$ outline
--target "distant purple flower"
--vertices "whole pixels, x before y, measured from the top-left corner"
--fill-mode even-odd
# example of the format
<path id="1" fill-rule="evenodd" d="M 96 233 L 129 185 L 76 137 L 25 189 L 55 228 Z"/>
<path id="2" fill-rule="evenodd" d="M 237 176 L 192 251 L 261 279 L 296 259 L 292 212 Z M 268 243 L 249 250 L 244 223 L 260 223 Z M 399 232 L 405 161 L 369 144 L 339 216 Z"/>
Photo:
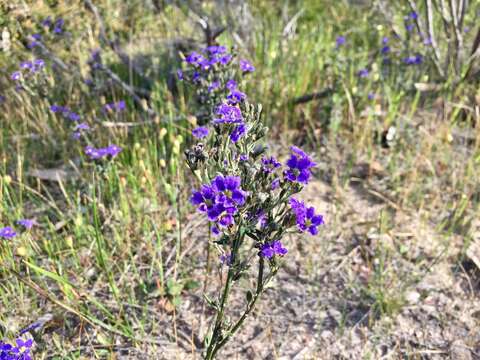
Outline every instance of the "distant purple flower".
<path id="1" fill-rule="evenodd" d="M 230 135 L 230 137 L 231 141 L 235 143 L 242 137 L 246 134 L 247 130 L 245 123 L 240 123 L 240 124 L 236 126 Z"/>
<path id="2" fill-rule="evenodd" d="M 279 240 L 277 240 L 270 243 L 263 244 L 260 249 L 260 256 L 270 259 L 275 255 L 283 256 L 287 254 L 289 250 L 285 249 Z"/>
<path id="3" fill-rule="evenodd" d="M 21 72 L 17 71 L 16 71 L 12 73 L 10 77 L 11 79 L 11 80 L 15 81 L 19 81 L 20 80 L 22 76 Z"/>
<path id="4" fill-rule="evenodd" d="M 226 88 L 231 91 L 235 90 L 237 87 L 237 82 L 235 80 L 231 79 L 229 80 L 228 80 L 226 84 Z"/>
<path id="5" fill-rule="evenodd" d="M 232 264 L 232 258 L 231 254 L 222 254 L 219 259 L 220 259 L 221 264 L 224 265 L 231 266 Z"/>
<path id="6" fill-rule="evenodd" d="M 184 78 L 183 71 L 181 69 L 177 69 L 177 76 L 179 80 L 183 80 Z"/>
<path id="7" fill-rule="evenodd" d="M 195 137 L 200 139 L 206 137 L 209 133 L 209 129 L 206 127 L 198 127 L 192 130 L 192 135 Z"/>
<path id="8" fill-rule="evenodd" d="M 33 65 L 31 61 L 25 61 L 21 63 L 20 64 L 20 69 L 24 70 L 28 70 L 32 69 Z"/>
<path id="9" fill-rule="evenodd" d="M 383 37 L 382 42 L 383 44 L 387 44 L 389 42 L 389 38 L 387 37 Z"/>
<path id="10" fill-rule="evenodd" d="M 61 18 L 60 18 L 55 21 L 55 24 L 53 32 L 58 35 L 59 33 L 60 35 L 63 31 L 64 20 Z"/>
<path id="11" fill-rule="evenodd" d="M 27 45 L 28 50 L 29 49 L 33 49 L 33 48 L 38 46 L 41 43 L 35 40 L 32 40 L 34 41 L 30 41 Z"/>
<path id="12" fill-rule="evenodd" d="M 423 44 L 427 46 L 432 45 L 432 41 L 431 37 L 426 37 L 428 38 L 424 39 Z"/>
<path id="13" fill-rule="evenodd" d="M 222 56 L 221 56 L 218 60 L 220 64 L 225 66 L 226 65 L 232 60 L 233 56 L 230 54 L 226 54 Z"/>
<path id="14" fill-rule="evenodd" d="M 255 71 L 255 68 L 248 60 L 242 59 L 239 61 L 240 67 L 240 68 L 244 73 L 251 72 Z"/>
<path id="15" fill-rule="evenodd" d="M 216 118 L 212 121 L 217 124 L 224 123 L 239 123 L 243 122 L 243 117 L 241 112 L 239 108 L 237 107 L 222 103 L 217 109 L 216 114 L 221 116 L 219 117 L 221 118 Z"/>
<path id="16" fill-rule="evenodd" d="M 388 54 L 390 52 L 390 48 L 387 44 L 385 47 L 384 45 L 381 49 L 381 53 L 384 55 Z"/>
<path id="17" fill-rule="evenodd" d="M 281 179 L 277 178 L 273 180 L 271 184 L 271 190 L 275 190 L 275 189 L 279 188 L 280 184 L 280 180 Z"/>
<path id="18" fill-rule="evenodd" d="M 286 179 L 291 182 L 297 182 L 307 184 L 311 174 L 311 170 L 310 169 L 316 165 L 307 154 L 297 147 L 292 145 L 291 149 L 292 151 L 291 155 L 286 164 L 289 168 L 283 173 Z"/>
<path id="19" fill-rule="evenodd" d="M 22 226 L 26 229 L 28 230 L 32 228 L 35 224 L 36 226 L 36 221 L 32 219 L 20 219 L 22 220 L 18 220 L 17 223 L 18 224 Z"/>
<path id="20" fill-rule="evenodd" d="M 195 66 L 200 64 L 201 62 L 205 60 L 205 58 L 197 52 L 193 51 L 185 58 L 185 60 L 187 63 Z"/>
<path id="21" fill-rule="evenodd" d="M 364 78 L 368 77 L 369 73 L 369 70 L 365 68 L 363 69 L 362 69 L 357 73 L 360 78 Z"/>
<path id="22" fill-rule="evenodd" d="M 211 92 L 215 90 L 220 87 L 220 82 L 218 81 L 213 81 L 208 87 L 208 92 Z"/>
<path id="23" fill-rule="evenodd" d="M 34 59 L 33 65 L 34 71 L 38 71 L 43 68 L 44 68 L 45 64 L 44 60 L 40 59 L 36 59 L 35 61 Z"/>
<path id="24" fill-rule="evenodd" d="M 74 112 L 70 111 L 67 116 L 69 120 L 74 121 L 79 121 L 81 119 L 80 115 Z"/>
<path id="25" fill-rule="evenodd" d="M 195 71 L 192 75 L 192 82 L 196 82 L 200 80 L 201 76 L 199 72 Z"/>
<path id="26" fill-rule="evenodd" d="M 231 105 L 235 105 L 245 100 L 246 98 L 246 94 L 240 91 L 234 89 L 231 92 L 227 97 L 228 103 Z"/>
<path id="27" fill-rule="evenodd" d="M 406 28 L 407 32 L 409 32 L 413 31 L 414 27 L 414 24 L 406 24 Z"/>
<path id="28" fill-rule="evenodd" d="M 81 123 L 77 125 L 76 124 L 75 130 L 90 130 L 90 126 L 86 123 Z"/>
<path id="29" fill-rule="evenodd" d="M 373 100 L 375 98 L 375 94 L 373 93 L 369 93 L 368 95 L 368 99 L 371 100 Z"/>
<path id="30" fill-rule="evenodd" d="M 308 231 L 313 235 L 317 235 L 318 231 L 317 227 L 325 223 L 322 215 L 316 215 L 314 207 L 306 207 L 304 203 L 293 198 L 291 198 L 289 202 L 292 210 L 295 215 L 296 219 L 297 227 L 300 232 Z"/>
<path id="31" fill-rule="evenodd" d="M 30 352 L 33 344 L 33 339 L 29 339 L 25 341 L 19 338 L 17 339 L 16 340 L 16 348 L 12 349 L 12 353 L 14 353 L 16 357 L 13 359 L 18 360 L 31 360 Z"/>
<path id="32" fill-rule="evenodd" d="M 418 18 L 418 14 L 414 11 L 415 12 L 411 12 L 409 15 L 409 18 L 413 20 L 416 20 Z"/>
<path id="33" fill-rule="evenodd" d="M 51 16 L 48 16 L 48 17 L 41 21 L 41 25 L 45 27 L 50 27 L 52 24 Z"/>
<path id="34" fill-rule="evenodd" d="M 244 162 L 248 161 L 249 158 L 247 154 L 242 154 L 239 156 L 239 160 L 242 162 Z"/>
<path id="35" fill-rule="evenodd" d="M 404 58 L 403 61 L 406 65 L 419 65 L 423 62 L 423 58 L 422 55 L 418 54 L 417 55 Z"/>
<path id="36" fill-rule="evenodd" d="M 41 34 L 36 33 L 36 34 L 31 35 L 32 38 L 36 40 L 40 41 L 42 37 Z"/>
<path id="37" fill-rule="evenodd" d="M 346 43 L 346 37 L 344 36 L 337 36 L 336 41 L 336 47 L 338 48 L 342 46 Z"/>
<path id="38" fill-rule="evenodd" d="M 0 237 L 2 237 L 6 239 L 10 239 L 16 236 L 17 234 L 12 227 L 8 226 L 7 227 L 1 228 L 0 229 Z"/>
<path id="39" fill-rule="evenodd" d="M 267 174 L 271 174 L 277 168 L 281 167 L 281 163 L 276 160 L 275 157 L 271 156 L 272 157 L 263 157 L 261 161 L 262 161 L 262 171 Z"/>
<path id="40" fill-rule="evenodd" d="M 226 52 L 226 47 L 224 46 L 210 46 L 205 49 L 212 55 L 223 54 Z"/>
<path id="41" fill-rule="evenodd" d="M 124 100 L 119 100 L 121 101 L 111 103 L 104 105 L 104 111 L 111 111 L 120 112 L 126 109 L 126 104 Z"/>
<path id="42" fill-rule="evenodd" d="M 117 156 L 122 150 L 122 148 L 117 145 L 111 144 L 113 145 L 110 145 L 105 149 L 108 155 L 109 155 L 113 158 Z"/>

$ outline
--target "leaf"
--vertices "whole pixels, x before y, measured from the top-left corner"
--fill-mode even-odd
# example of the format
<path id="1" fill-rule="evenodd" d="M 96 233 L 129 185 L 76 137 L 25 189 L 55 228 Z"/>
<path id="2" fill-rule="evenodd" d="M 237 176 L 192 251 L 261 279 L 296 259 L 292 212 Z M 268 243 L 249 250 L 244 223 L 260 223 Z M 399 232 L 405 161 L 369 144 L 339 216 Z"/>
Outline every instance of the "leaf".
<path id="1" fill-rule="evenodd" d="M 178 295 L 182 292 L 183 288 L 183 284 L 172 279 L 169 279 L 167 282 L 167 293 L 171 296 L 173 297 Z"/>
<path id="2" fill-rule="evenodd" d="M 249 289 L 246 294 L 246 298 L 248 303 L 252 303 L 251 302 L 253 299 L 253 295 L 251 291 Z"/>

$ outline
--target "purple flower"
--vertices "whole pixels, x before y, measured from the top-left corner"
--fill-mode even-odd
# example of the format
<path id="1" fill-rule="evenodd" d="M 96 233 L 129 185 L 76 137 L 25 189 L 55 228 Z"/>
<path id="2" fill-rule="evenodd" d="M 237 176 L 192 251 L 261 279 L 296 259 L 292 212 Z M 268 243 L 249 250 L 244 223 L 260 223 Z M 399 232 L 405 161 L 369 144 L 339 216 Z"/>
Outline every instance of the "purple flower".
<path id="1" fill-rule="evenodd" d="M 242 154 L 239 156 L 239 160 L 242 162 L 244 162 L 248 161 L 249 158 L 247 154 Z"/>
<path id="2" fill-rule="evenodd" d="M 418 54 L 417 55 L 404 58 L 403 61 L 406 65 L 419 65 L 423 62 L 423 58 L 422 55 Z"/>
<path id="3" fill-rule="evenodd" d="M 12 227 L 8 226 L 7 227 L 1 228 L 0 229 L 0 237 L 2 237 L 6 239 L 10 239 L 16 236 L 17 234 Z"/>
<path id="4" fill-rule="evenodd" d="M 20 64 L 20 69 L 25 70 L 30 70 L 33 66 L 33 65 L 31 61 L 25 61 L 21 63 Z"/>
<path id="5" fill-rule="evenodd" d="M 275 255 L 283 256 L 289 252 L 286 248 L 285 249 L 279 240 L 277 240 L 270 243 L 263 244 L 260 249 L 260 256 L 265 258 L 270 259 Z"/>
<path id="6" fill-rule="evenodd" d="M 185 61 L 189 64 L 196 66 L 198 65 L 206 59 L 201 55 L 195 51 L 191 53 L 185 58 Z"/>
<path id="7" fill-rule="evenodd" d="M 80 119 L 80 115 L 77 114 L 77 113 L 70 111 L 67 116 L 69 120 L 74 121 L 79 121 Z"/>
<path id="8" fill-rule="evenodd" d="M 12 73 L 10 77 L 11 79 L 11 80 L 15 81 L 19 81 L 20 80 L 22 76 L 21 72 L 17 71 L 16 71 Z"/>
<path id="9" fill-rule="evenodd" d="M 369 93 L 368 96 L 369 101 L 370 100 L 374 100 L 375 96 L 375 94 L 373 93 Z"/>
<path id="10" fill-rule="evenodd" d="M 224 265 L 231 266 L 232 264 L 232 258 L 231 254 L 222 254 L 219 259 L 220 259 L 221 264 Z"/>
<path id="11" fill-rule="evenodd" d="M 237 82 L 235 80 L 231 79 L 229 80 L 228 80 L 226 84 L 226 88 L 231 91 L 235 90 L 237 87 Z"/>
<path id="12" fill-rule="evenodd" d="M 36 59 L 35 61 L 34 59 L 33 65 L 34 71 L 38 71 L 44 68 L 45 64 L 44 60 L 40 59 Z"/>
<path id="13" fill-rule="evenodd" d="M 245 123 L 240 123 L 240 124 L 236 126 L 230 135 L 230 137 L 231 141 L 235 143 L 242 137 L 246 134 L 247 130 Z"/>
<path id="14" fill-rule="evenodd" d="M 384 55 L 388 54 L 390 51 L 390 47 L 386 45 L 387 46 L 383 46 L 381 49 L 381 53 Z"/>
<path id="15" fill-rule="evenodd" d="M 301 233 L 307 231 L 311 233 L 309 234 L 316 235 L 318 232 L 317 227 L 325 223 L 322 215 L 316 215 L 314 207 L 306 207 L 304 203 L 293 198 L 290 198 L 290 205 L 293 212 L 295 214 L 297 227 Z"/>
<path id="16" fill-rule="evenodd" d="M 233 56 L 230 54 L 226 54 L 222 56 L 221 56 L 218 60 L 220 64 L 225 66 L 226 65 L 232 60 Z"/>
<path id="17" fill-rule="evenodd" d="M 121 101 L 111 103 L 104 105 L 104 111 L 108 112 L 109 111 L 114 111 L 119 112 L 123 111 L 126 107 L 126 104 L 124 100 L 119 100 Z"/>
<path id="18" fill-rule="evenodd" d="M 240 91 L 234 89 L 234 90 L 230 91 L 232 92 L 227 96 L 227 100 L 230 105 L 235 105 L 245 100 L 246 98 L 246 94 Z"/>
<path id="19" fill-rule="evenodd" d="M 280 167 L 281 165 L 281 163 L 276 160 L 273 156 L 269 157 L 263 157 L 261 161 L 262 161 L 262 171 L 267 174 L 268 174 L 272 173 L 275 169 Z"/>
<path id="20" fill-rule="evenodd" d="M 361 69 L 358 73 L 358 75 L 360 78 L 364 78 L 368 77 L 369 73 L 369 70 L 365 68 L 363 69 Z"/>
<path id="21" fill-rule="evenodd" d="M 336 39 L 336 47 L 338 48 L 342 46 L 346 43 L 346 37 L 344 36 L 338 36 Z"/>
<path id="22" fill-rule="evenodd" d="M 255 71 L 255 67 L 248 61 L 244 59 L 239 60 L 240 68 L 244 73 L 251 72 Z"/>
<path id="23" fill-rule="evenodd" d="M 206 137 L 209 133 L 209 129 L 206 127 L 198 127 L 192 130 L 192 135 L 195 137 L 200 139 Z"/>
<path id="24" fill-rule="evenodd" d="M 113 144 L 111 145 L 110 145 L 106 148 L 105 149 L 106 153 L 112 157 L 113 158 L 117 156 L 122 150 L 122 148 L 114 144 Z"/>
<path id="25" fill-rule="evenodd" d="M 45 27 L 50 27 L 52 24 L 51 16 L 48 16 L 48 17 L 41 21 L 41 25 Z"/>
<path id="26" fill-rule="evenodd" d="M 216 114 L 222 116 L 219 118 L 217 118 L 212 121 L 217 124 L 224 123 L 239 123 L 243 122 L 243 117 L 241 112 L 239 108 L 235 106 L 227 105 L 229 104 L 222 103 L 217 109 Z"/>
<path id="27" fill-rule="evenodd" d="M 205 185 L 205 184 L 201 186 L 200 190 L 193 192 L 190 200 L 193 205 L 197 206 L 200 212 L 206 212 L 215 205 L 215 199 L 216 195 L 215 191 L 211 185 Z"/>
<path id="28" fill-rule="evenodd" d="M 409 15 L 409 18 L 413 20 L 416 20 L 418 18 L 418 14 L 414 11 L 415 12 L 411 12 Z"/>
<path id="29" fill-rule="evenodd" d="M 59 33 L 60 35 L 63 31 L 64 20 L 61 18 L 60 18 L 55 21 L 55 24 L 53 32 L 58 35 Z"/>
<path id="30" fill-rule="evenodd" d="M 76 125 L 75 130 L 90 130 L 90 126 L 86 123 L 84 122 Z"/>
<path id="31" fill-rule="evenodd" d="M 383 37 L 382 42 L 383 44 L 387 44 L 389 42 L 389 38 L 387 37 Z"/>
<path id="32" fill-rule="evenodd" d="M 212 55 L 222 54 L 226 53 L 226 47 L 224 46 L 210 46 L 205 49 Z"/>
<path id="33" fill-rule="evenodd" d="M 413 31 L 414 27 L 414 24 L 406 24 L 406 28 L 407 32 L 409 32 Z"/>
<path id="34" fill-rule="evenodd" d="M 177 69 L 177 76 L 179 80 L 183 80 L 184 78 L 183 71 L 181 69 Z"/>
<path id="35" fill-rule="evenodd" d="M 42 37 L 41 34 L 37 33 L 30 36 L 32 37 L 32 38 L 36 40 L 40 41 Z"/>
<path id="36" fill-rule="evenodd" d="M 279 188 L 280 184 L 280 180 L 281 179 L 277 178 L 273 180 L 271 184 L 271 190 L 275 190 L 275 189 Z"/>
<path id="37" fill-rule="evenodd" d="M 208 87 L 208 92 L 211 92 L 215 90 L 220 87 L 220 82 L 218 81 L 213 81 Z"/>
<path id="38" fill-rule="evenodd" d="M 228 207 L 236 206 L 240 206 L 244 204 L 246 200 L 247 193 L 240 188 L 241 182 L 240 177 L 236 176 L 229 176 L 217 175 L 212 181 L 212 186 L 215 191 L 216 195 L 216 201 L 224 204 Z"/>
<path id="39" fill-rule="evenodd" d="M 297 182 L 307 184 L 310 177 L 311 173 L 310 169 L 316 165 L 307 154 L 297 147 L 293 145 L 291 148 L 292 152 L 290 157 L 286 163 L 289 169 L 284 172 L 284 175 L 287 180 L 291 182 Z"/>
<path id="40" fill-rule="evenodd" d="M 35 220 L 31 219 L 20 219 L 22 220 L 18 220 L 17 223 L 18 224 L 22 226 L 26 229 L 28 230 L 32 228 L 33 226 L 37 224 Z"/>

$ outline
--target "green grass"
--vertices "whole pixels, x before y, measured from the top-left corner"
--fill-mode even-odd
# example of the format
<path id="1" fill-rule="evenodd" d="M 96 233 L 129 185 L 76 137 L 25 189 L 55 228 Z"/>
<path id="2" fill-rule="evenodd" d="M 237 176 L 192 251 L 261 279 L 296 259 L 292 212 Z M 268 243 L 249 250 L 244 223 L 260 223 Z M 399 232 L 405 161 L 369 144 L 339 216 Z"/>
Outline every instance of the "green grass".
<path id="1" fill-rule="evenodd" d="M 10 336 L 45 312 L 52 313 L 65 334 L 80 325 L 97 329 L 95 342 L 106 347 L 95 351 L 98 358 L 113 349 L 114 334 L 140 344 L 163 332 L 156 323 L 151 305 L 164 298 L 170 307 L 177 306 L 183 294 L 198 286 L 199 260 L 187 259 L 184 253 L 193 241 L 184 235 L 184 226 L 191 220 L 188 193 L 193 183 L 183 164 L 183 151 L 190 142 L 192 101 L 182 84 L 173 90 L 168 84 L 179 62 L 176 51 L 169 51 L 163 43 L 182 37 L 202 37 L 182 9 L 171 6 L 157 16 L 139 5 L 143 2 L 98 1 L 109 35 L 116 34 L 124 42 L 130 42 L 129 51 L 149 64 L 143 78 L 136 76 L 107 49 L 103 61 L 129 85 L 151 90 L 150 106 L 159 116 L 150 120 L 134 101 L 102 78 L 100 94 L 92 96 L 80 78 L 87 73 L 88 50 L 99 46 L 94 16 L 78 4 L 51 6 L 35 1 L 28 16 L 0 18 L 11 33 L 12 45 L 10 53 L 0 53 L 0 65 L 7 70 L 0 83 L 7 100 L 0 108 L 0 227 L 9 225 L 23 217 L 35 217 L 41 225 L 9 241 L 0 240 L 0 334 Z M 244 84 L 251 101 L 263 103 L 265 123 L 271 127 L 271 142 L 294 142 L 312 150 L 326 164 L 318 174 L 344 189 L 349 183 L 356 163 L 379 163 L 385 175 L 376 189 L 407 213 L 421 213 L 445 234 L 459 233 L 469 239 L 470 225 L 478 212 L 478 189 L 480 169 L 480 135 L 476 115 L 460 107 L 472 107 L 473 86 L 469 84 L 437 93 L 420 93 L 412 86 L 417 82 L 428 82 L 434 72 L 430 67 L 393 69 L 388 75 L 381 72 L 381 61 L 371 59 L 383 36 L 389 35 L 386 25 L 370 10 L 343 2 L 306 0 L 277 5 L 266 1 L 250 2 L 254 29 L 242 48 L 228 30 L 219 38 L 223 44 L 236 45 L 240 53 L 254 63 L 257 70 Z M 73 71 L 49 72 L 23 92 L 13 90 L 7 76 L 18 62 L 31 57 L 18 40 L 35 30 L 35 22 L 49 14 L 64 16 L 71 39 L 53 41 L 48 45 Z M 71 139 L 65 121 L 47 109 L 53 103 L 70 106 L 96 127 L 90 139 L 96 144 L 106 144 L 112 139 L 125 149 L 117 158 L 102 169 L 90 163 Z M 402 280 L 389 267 L 393 250 L 378 249 L 380 262 L 369 284 L 361 284 L 366 298 L 378 316 L 390 315 L 402 307 L 403 297 L 392 290 L 402 288 Z M 79 340 L 55 335 L 51 344 L 41 344 L 36 353 L 53 355 L 57 358 L 80 358 Z M 127 99 L 128 112 L 102 120 L 101 105 L 119 99 Z M 40 179 L 31 175 L 32 169 L 65 169 L 68 175 L 60 181 Z M 294 98 L 331 88 L 332 96 L 293 106 Z M 398 136 L 388 149 L 381 146 L 381 133 L 394 125 Z M 356 71 L 372 63 L 369 79 L 359 79 Z M 335 40 L 339 34 L 347 35 L 348 45 L 337 50 Z M 285 33 L 285 25 L 297 14 L 294 33 Z M 131 127 L 105 126 L 104 121 L 134 123 Z M 454 134 L 463 131 L 471 135 L 468 145 Z M 196 231 L 207 233 L 207 227 L 200 224 Z M 371 92 L 376 94 L 373 101 L 366 97 Z M 444 100 L 444 108 L 439 109 L 438 100 Z"/>

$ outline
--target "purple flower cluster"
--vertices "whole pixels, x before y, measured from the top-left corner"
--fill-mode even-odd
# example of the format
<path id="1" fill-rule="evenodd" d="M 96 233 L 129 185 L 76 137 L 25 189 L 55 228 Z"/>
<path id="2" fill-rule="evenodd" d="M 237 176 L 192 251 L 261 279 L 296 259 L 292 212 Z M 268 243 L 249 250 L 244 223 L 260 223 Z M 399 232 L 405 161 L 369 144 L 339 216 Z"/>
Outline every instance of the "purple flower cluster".
<path id="1" fill-rule="evenodd" d="M 192 130 L 192 135 L 197 138 L 201 139 L 209 135 L 209 129 L 206 127 L 198 127 Z"/>
<path id="2" fill-rule="evenodd" d="M 109 145 L 108 147 L 102 148 L 95 148 L 91 146 L 86 146 L 84 150 L 85 153 L 90 159 L 95 160 L 103 158 L 109 156 L 112 158 L 116 157 L 122 150 L 122 148 L 116 145 Z"/>
<path id="3" fill-rule="evenodd" d="M 311 174 L 311 170 L 309 170 L 317 164 L 312 160 L 306 153 L 296 146 L 291 147 L 292 152 L 290 157 L 286 163 L 288 169 L 284 173 L 284 178 L 291 182 L 296 182 L 300 183 L 307 184 Z"/>
<path id="4" fill-rule="evenodd" d="M 262 245 L 260 249 L 260 256 L 265 258 L 270 259 L 276 255 L 283 256 L 287 254 L 289 250 L 285 249 L 279 240 L 277 240 L 272 242 L 268 243 Z"/>
<path id="5" fill-rule="evenodd" d="M 33 344 L 33 339 L 24 340 L 18 337 L 15 342 L 15 346 L 11 344 L 0 341 L 0 360 L 31 360 L 31 348 Z"/>
<path id="6" fill-rule="evenodd" d="M 290 205 L 293 212 L 295 214 L 297 227 L 301 233 L 307 231 L 311 233 L 309 234 L 316 235 L 318 232 L 317 227 L 325 223 L 322 215 L 316 215 L 314 207 L 306 207 L 304 203 L 293 198 L 290 198 Z"/>
<path id="7" fill-rule="evenodd" d="M 17 234 L 13 228 L 9 226 L 2 228 L 0 228 L 0 237 L 4 238 L 5 239 L 10 239 L 16 236 Z"/>
<path id="8" fill-rule="evenodd" d="M 126 109 L 126 104 L 124 100 L 121 100 L 117 102 L 107 103 L 103 108 L 104 112 L 120 112 Z"/>
<path id="9" fill-rule="evenodd" d="M 209 220 L 214 223 L 214 232 L 218 231 L 218 227 L 227 227 L 234 224 L 234 216 L 238 211 L 239 207 L 245 204 L 247 193 L 241 189 L 241 177 L 217 175 L 210 184 L 205 184 L 201 186 L 200 190 L 194 191 L 191 197 L 191 203 L 196 206 L 200 212 L 206 213 Z"/>
<path id="10" fill-rule="evenodd" d="M 17 82 L 44 69 L 45 65 L 45 64 L 44 60 L 40 59 L 36 59 L 33 61 L 25 61 L 19 64 L 19 70 L 15 71 L 11 73 L 10 78 L 13 81 Z"/>
<path id="11" fill-rule="evenodd" d="M 218 106 L 216 114 L 221 116 L 213 120 L 213 123 L 218 124 L 234 124 L 243 123 L 243 116 L 240 109 L 241 108 L 223 103 Z"/>
<path id="12" fill-rule="evenodd" d="M 272 157 L 263 157 L 261 161 L 262 161 L 262 171 L 267 174 L 270 174 L 278 168 L 281 167 L 281 163 L 277 161 L 275 157 L 271 156 Z"/>
<path id="13" fill-rule="evenodd" d="M 80 115 L 72 111 L 68 108 L 63 106 L 55 105 L 55 104 L 50 106 L 50 111 L 54 112 L 52 113 L 57 113 L 61 115 L 65 118 L 69 120 L 77 122 L 81 119 Z"/>
<path id="14" fill-rule="evenodd" d="M 407 65 L 420 65 L 423 61 L 423 57 L 421 56 L 423 55 L 417 54 L 413 56 L 409 56 L 403 59 L 403 62 Z"/>

